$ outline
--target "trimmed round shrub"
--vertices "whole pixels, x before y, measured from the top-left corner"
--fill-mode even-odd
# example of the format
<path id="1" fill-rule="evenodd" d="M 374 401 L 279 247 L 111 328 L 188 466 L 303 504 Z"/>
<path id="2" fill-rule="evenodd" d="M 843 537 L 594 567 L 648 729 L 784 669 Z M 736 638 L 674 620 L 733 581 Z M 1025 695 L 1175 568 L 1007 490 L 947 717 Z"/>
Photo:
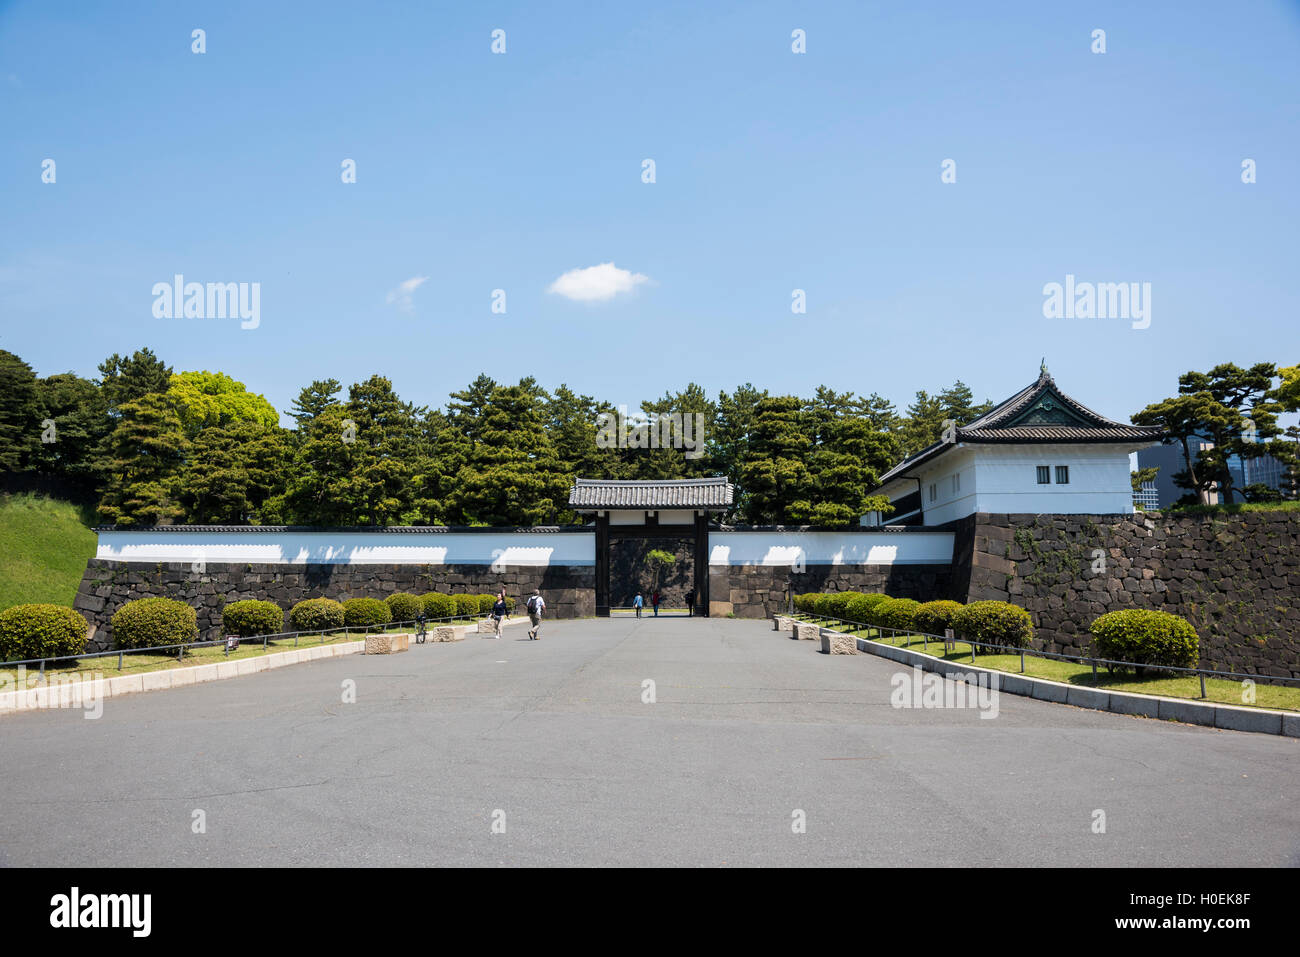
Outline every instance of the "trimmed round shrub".
<path id="1" fill-rule="evenodd" d="M 826 605 L 827 609 L 826 616 L 844 620 L 847 616 L 847 606 L 849 602 L 857 593 L 845 591 L 829 593 Z"/>
<path id="2" fill-rule="evenodd" d="M 793 599 L 794 609 L 800 613 L 809 614 L 813 613 L 813 609 L 816 596 L 816 593 L 804 593 L 795 595 Z"/>
<path id="3" fill-rule="evenodd" d="M 111 618 L 112 637 L 119 648 L 139 648 L 181 644 L 196 641 L 198 637 L 197 617 L 195 609 L 184 602 L 161 597 L 151 597 L 126 602 Z"/>
<path id="4" fill-rule="evenodd" d="M 322 631 L 343 627 L 345 618 L 344 607 L 340 602 L 326 598 L 315 598 L 301 601 L 293 606 L 289 614 L 290 623 L 293 630 L 308 632 Z"/>
<path id="5" fill-rule="evenodd" d="M 456 614 L 456 607 L 452 596 L 436 592 L 430 592 L 421 596 L 424 604 L 424 612 L 426 617 L 433 620 L 451 618 Z"/>
<path id="6" fill-rule="evenodd" d="M 490 614 L 496 601 L 496 596 L 491 594 L 479 594 L 477 597 L 479 602 L 478 607 L 478 613 L 483 615 Z"/>
<path id="7" fill-rule="evenodd" d="M 986 600 L 974 602 L 963 607 L 954 617 L 955 631 L 963 637 L 994 644 L 1016 647 L 1027 647 L 1033 636 L 1032 618 L 1025 609 L 1007 602 Z"/>
<path id="8" fill-rule="evenodd" d="M 344 616 L 344 625 L 350 627 L 368 627 L 386 624 L 393 620 L 386 603 L 378 599 L 368 598 L 352 598 L 343 602 Z"/>
<path id="9" fill-rule="evenodd" d="M 222 610 L 222 624 L 224 633 L 238 635 L 242 638 L 282 632 L 284 613 L 280 607 L 272 602 L 260 600 L 240 600 L 227 605 Z"/>
<path id="10" fill-rule="evenodd" d="M 949 600 L 938 600 L 921 604 L 915 611 L 912 626 L 917 632 L 942 637 L 946 628 L 956 628 L 954 622 L 956 614 L 963 608 L 961 603 Z"/>
<path id="11" fill-rule="evenodd" d="M 384 600 L 389 610 L 391 621 L 413 621 L 420 615 L 424 607 L 424 601 L 419 597 L 408 593 L 398 592 L 388 596 Z"/>
<path id="12" fill-rule="evenodd" d="M 455 614 L 459 617 L 475 617 L 478 615 L 479 605 L 477 595 L 461 594 L 452 596 L 455 604 Z"/>
<path id="13" fill-rule="evenodd" d="M 835 596 L 830 593 L 816 593 L 812 603 L 812 614 L 821 617 L 830 617 L 832 614 L 832 604 Z"/>
<path id="14" fill-rule="evenodd" d="M 71 608 L 47 603 L 14 605 L 0 613 L 0 661 L 9 661 L 66 656 L 80 654 L 85 651 L 88 624 L 80 614 Z"/>
<path id="15" fill-rule="evenodd" d="M 921 603 L 915 600 L 906 598 L 889 598 L 878 603 L 873 610 L 873 624 L 883 627 L 903 631 L 912 630 L 914 616 Z"/>
<path id="16" fill-rule="evenodd" d="M 881 603 L 888 600 L 888 596 L 878 593 L 872 593 L 864 594 L 854 593 L 846 604 L 846 611 L 844 617 L 848 620 L 863 624 L 872 624 L 874 609 Z"/>
<path id="17" fill-rule="evenodd" d="M 1091 625 L 1092 645 L 1099 657 L 1142 665 L 1196 667 L 1199 657 L 1199 637 L 1192 624 L 1177 615 L 1157 610 L 1122 609 L 1099 616 Z"/>

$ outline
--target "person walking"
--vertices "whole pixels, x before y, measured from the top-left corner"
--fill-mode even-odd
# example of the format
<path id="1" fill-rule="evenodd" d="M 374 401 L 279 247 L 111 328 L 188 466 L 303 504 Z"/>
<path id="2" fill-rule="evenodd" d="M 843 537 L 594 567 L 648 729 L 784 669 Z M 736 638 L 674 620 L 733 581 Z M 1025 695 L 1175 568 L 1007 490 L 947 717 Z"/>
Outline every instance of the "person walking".
<path id="1" fill-rule="evenodd" d="M 536 587 L 527 601 L 526 608 L 532 627 L 529 632 L 530 639 L 539 640 L 540 623 L 545 607 L 545 603 L 539 591 Z"/>
<path id="2" fill-rule="evenodd" d="M 688 617 L 693 617 L 694 603 L 694 597 L 695 593 L 693 588 L 686 594 L 686 602 L 688 609 Z"/>
<path id="3" fill-rule="evenodd" d="M 633 603 L 636 618 L 641 618 L 641 614 L 643 606 L 643 598 L 639 591 L 635 597 Z"/>
<path id="4" fill-rule="evenodd" d="M 660 594 L 658 590 L 655 590 L 652 596 L 652 603 L 655 617 L 657 617 L 660 600 Z"/>
<path id="5" fill-rule="evenodd" d="M 494 603 L 491 616 L 494 622 L 495 637 L 499 638 L 502 636 L 503 624 L 503 620 L 507 614 L 507 603 L 504 587 L 498 594 Z"/>

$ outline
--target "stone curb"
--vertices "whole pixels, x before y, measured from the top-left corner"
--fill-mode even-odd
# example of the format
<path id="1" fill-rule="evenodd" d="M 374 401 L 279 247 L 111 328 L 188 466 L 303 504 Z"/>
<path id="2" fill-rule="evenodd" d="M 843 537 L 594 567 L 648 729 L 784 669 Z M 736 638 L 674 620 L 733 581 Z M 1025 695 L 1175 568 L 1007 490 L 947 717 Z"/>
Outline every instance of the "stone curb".
<path id="1" fill-rule="evenodd" d="M 998 690 L 1041 700 L 1127 715 L 1155 718 L 1229 730 L 1272 734 L 1300 738 L 1300 714 L 1188 700 L 1172 699 L 1126 692 L 1081 687 L 1022 675 L 940 660 L 924 654 L 858 637 L 854 639 L 860 651 L 950 677 L 973 672 L 998 675 Z"/>
<path id="2" fill-rule="evenodd" d="M 100 699 L 147 691 L 166 690 L 214 680 L 223 680 L 322 658 L 341 656 L 364 652 L 364 640 L 342 644 L 314 646 L 249 658 L 94 680 L 76 683 L 95 687 L 95 698 Z M 45 684 L 36 688 L 0 693 L 0 715 L 21 711 L 44 709 L 48 704 L 51 692 L 66 686 Z M 80 692 L 69 690 L 68 695 L 79 701 Z"/>

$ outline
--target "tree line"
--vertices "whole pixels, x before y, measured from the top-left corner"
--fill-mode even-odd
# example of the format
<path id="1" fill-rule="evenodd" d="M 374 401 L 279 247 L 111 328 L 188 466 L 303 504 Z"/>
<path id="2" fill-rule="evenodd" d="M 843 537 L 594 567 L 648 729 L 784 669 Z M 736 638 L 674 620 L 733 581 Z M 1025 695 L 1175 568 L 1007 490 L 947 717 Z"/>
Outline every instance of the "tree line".
<path id="1" fill-rule="evenodd" d="M 566 503 L 573 478 L 662 479 L 728 475 L 737 487 L 736 505 L 723 520 L 751 524 L 795 523 L 842 527 L 889 503 L 869 493 L 888 468 L 939 440 L 946 420 L 966 424 L 991 409 L 960 381 L 933 394 L 920 390 L 904 411 L 874 392 L 865 396 L 819 386 L 811 396 L 774 395 L 747 383 L 711 398 L 697 383 L 639 404 L 642 416 L 702 414 L 706 429 L 702 453 L 686 456 L 680 448 L 622 448 L 598 440 L 598 422 L 616 406 L 561 385 L 550 392 L 529 376 L 512 385 L 480 375 L 436 409 L 405 402 L 380 374 L 345 388 L 335 379 L 316 380 L 301 389 L 289 412 L 295 426 L 285 429 L 270 402 L 224 372 L 175 371 L 147 348 L 105 359 L 93 380 L 69 372 L 40 377 L 20 357 L 0 349 L 0 474 L 41 487 L 58 488 L 94 505 L 102 522 L 124 526 L 164 524 L 427 525 L 540 525 L 578 522 Z M 1300 473 L 1300 430 L 1281 428 L 1278 416 L 1300 409 L 1300 368 L 1261 363 L 1243 369 L 1229 363 L 1180 376 L 1178 394 L 1135 413 L 1134 424 L 1160 426 L 1183 451 L 1184 469 L 1174 477 L 1196 503 L 1216 488 L 1225 499 L 1277 497 L 1276 491 L 1237 488 L 1230 466 L 1237 459 L 1270 455 Z"/>
<path id="2" fill-rule="evenodd" d="M 302 388 L 289 411 L 295 426 L 281 428 L 279 414 L 266 399 L 224 372 L 175 371 L 148 348 L 104 359 L 92 380 L 69 372 L 40 377 L 19 356 L 0 350 L 0 472 L 73 493 L 94 504 L 102 522 L 128 527 L 160 524 L 437 525 L 540 525 L 578 522 L 566 503 L 573 478 L 660 479 L 729 475 L 737 487 L 736 505 L 724 520 L 751 524 L 796 523 L 847 525 L 886 502 L 869 494 L 879 475 L 906 456 L 938 440 L 946 418 L 965 423 L 988 410 L 961 381 L 932 395 L 922 390 L 902 413 L 887 399 L 818 387 L 811 397 L 773 395 L 748 383 L 712 398 L 696 383 L 639 404 L 642 416 L 703 414 L 706 431 L 702 453 L 689 458 L 679 448 L 619 448 L 597 440 L 599 417 L 617 407 L 562 385 L 550 392 L 530 376 L 508 385 L 481 374 L 436 409 L 404 402 L 386 377 L 375 375 L 346 389 L 335 379 L 317 380 Z"/>

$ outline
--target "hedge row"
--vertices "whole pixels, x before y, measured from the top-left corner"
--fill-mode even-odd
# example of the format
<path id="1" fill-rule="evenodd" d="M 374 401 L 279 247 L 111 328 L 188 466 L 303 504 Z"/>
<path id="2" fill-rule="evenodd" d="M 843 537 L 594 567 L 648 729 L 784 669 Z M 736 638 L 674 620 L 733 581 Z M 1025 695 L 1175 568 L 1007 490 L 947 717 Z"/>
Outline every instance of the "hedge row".
<path id="1" fill-rule="evenodd" d="M 879 594 L 841 592 L 795 595 L 795 609 L 807 614 L 881 627 L 940 636 L 949 628 L 964 638 L 985 643 L 1023 648 L 1029 645 L 1033 637 L 1032 619 L 1026 610 L 1012 603 L 997 601 L 978 601 L 965 605 L 949 599 L 920 603 L 910 599 L 895 599 Z M 1199 638 L 1193 626 L 1185 619 L 1163 611 L 1126 609 L 1100 615 L 1090 626 L 1094 653 L 1099 657 L 1142 665 L 1194 667 L 1199 659 Z"/>

